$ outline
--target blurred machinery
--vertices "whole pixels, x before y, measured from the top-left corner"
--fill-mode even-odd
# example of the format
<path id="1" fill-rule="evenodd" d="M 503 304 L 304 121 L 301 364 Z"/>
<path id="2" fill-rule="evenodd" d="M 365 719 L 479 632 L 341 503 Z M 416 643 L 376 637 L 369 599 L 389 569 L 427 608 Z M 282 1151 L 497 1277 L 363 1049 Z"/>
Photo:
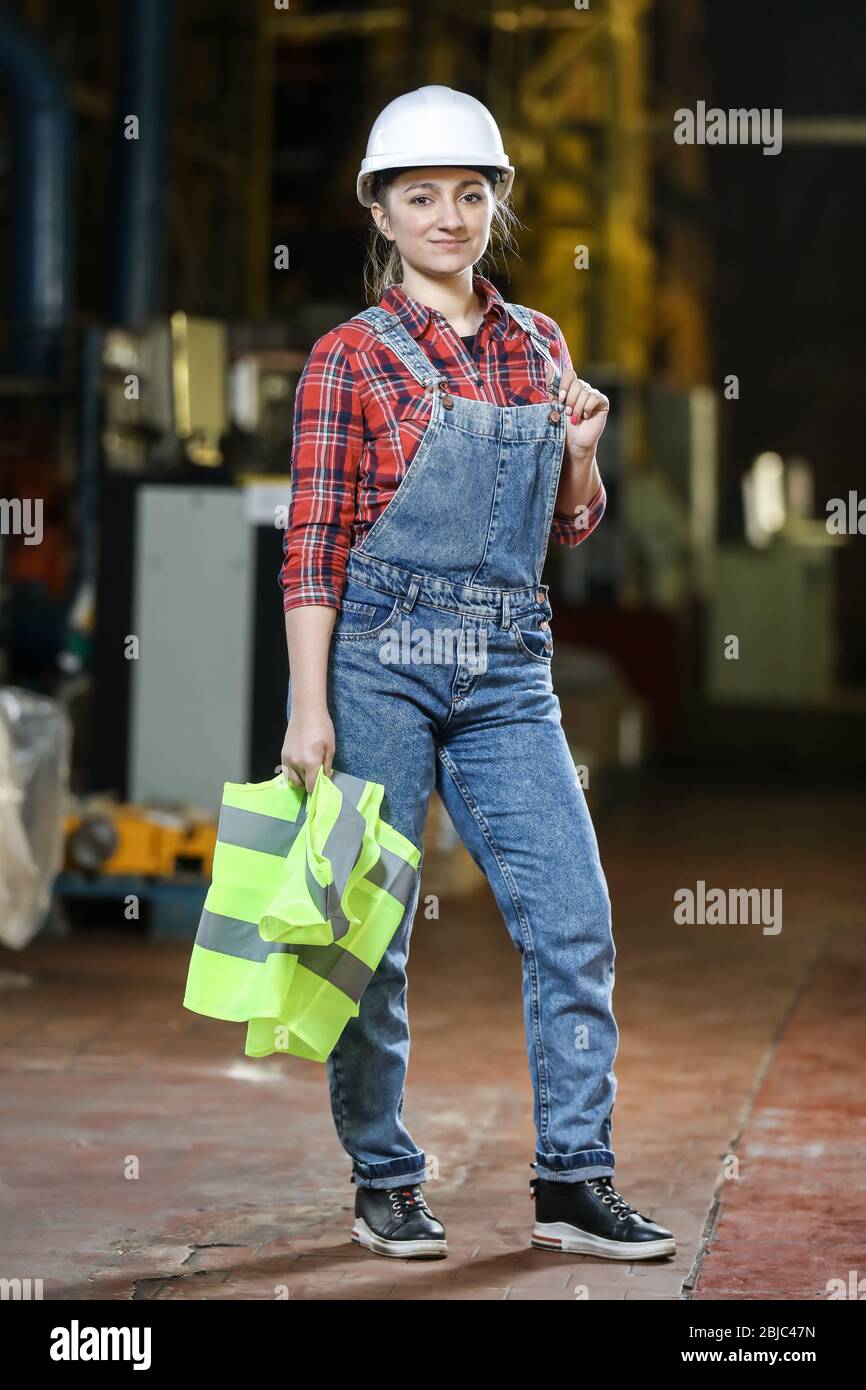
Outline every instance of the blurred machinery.
<path id="1" fill-rule="evenodd" d="M 181 872 L 210 878 L 218 822 L 209 812 L 181 806 L 173 810 L 112 801 L 103 797 L 85 798 L 79 807 L 67 814 L 64 827 L 65 841 L 64 869 L 87 874 L 117 875 L 136 874 L 169 876 Z"/>
<path id="2" fill-rule="evenodd" d="M 215 466 L 221 462 L 219 442 L 227 427 L 226 390 L 226 328 L 219 322 L 200 319 L 178 312 L 167 320 L 156 320 L 140 331 L 113 329 L 106 332 L 103 356 L 104 421 L 103 442 L 106 465 L 131 472 L 146 466 L 173 465 L 177 460 L 179 442 L 188 461 L 201 466 Z"/>
<path id="3" fill-rule="evenodd" d="M 767 549 L 756 550 L 742 543 L 721 546 L 717 558 L 717 593 L 711 604 L 705 642 L 707 693 L 711 699 L 726 702 L 802 705 L 829 700 L 835 690 L 837 667 L 834 565 L 836 548 L 844 542 L 829 536 L 820 522 L 816 522 L 812 538 L 778 539 Z"/>
<path id="4" fill-rule="evenodd" d="M 93 635 L 93 687 L 90 724 L 90 785 L 142 803 L 166 797 L 218 807 L 224 779 L 254 780 L 271 774 L 284 732 L 282 704 L 272 696 L 287 670 L 281 623 L 262 623 L 261 613 L 280 613 L 276 586 L 288 485 L 293 390 L 306 355 L 273 345 L 273 331 L 260 348 L 250 328 L 240 325 L 235 337 L 224 324 L 176 312 L 169 320 L 155 319 L 139 330 L 115 329 L 106 332 L 103 359 L 104 419 L 97 499 L 100 540 L 96 587 L 100 596 Z"/>
<path id="5" fill-rule="evenodd" d="M 284 471 L 291 446 L 291 406 L 295 383 L 307 357 L 304 352 L 271 346 L 266 333 L 264 346 L 254 346 L 255 336 L 245 324 L 232 328 L 221 322 L 176 311 L 169 319 L 156 318 L 139 330 L 116 328 L 106 331 L 102 358 L 104 417 L 102 441 L 106 468 L 129 473 L 174 469 L 185 463 L 204 469 L 258 466 L 263 472 Z"/>
<path id="6" fill-rule="evenodd" d="M 770 702 L 787 706 L 827 703 L 836 691 L 839 661 L 836 640 L 837 571 L 835 557 L 847 538 L 830 533 L 825 520 L 811 518 L 814 490 L 808 461 L 794 457 L 786 463 L 778 454 L 768 451 L 757 456 L 741 480 L 746 542 L 722 544 L 717 554 L 705 646 L 708 695 L 722 703 Z"/>

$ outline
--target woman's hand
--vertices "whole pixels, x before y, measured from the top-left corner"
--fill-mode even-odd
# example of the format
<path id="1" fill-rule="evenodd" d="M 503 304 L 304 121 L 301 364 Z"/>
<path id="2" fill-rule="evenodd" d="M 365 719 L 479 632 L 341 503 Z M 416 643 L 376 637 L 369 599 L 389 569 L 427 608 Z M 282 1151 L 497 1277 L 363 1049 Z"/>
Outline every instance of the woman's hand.
<path id="1" fill-rule="evenodd" d="M 303 785 L 309 794 L 313 791 L 318 776 L 319 768 L 324 767 L 325 776 L 331 776 L 335 745 L 335 729 L 326 708 L 313 713 L 297 715 L 293 712 L 289 720 L 281 754 L 281 767 L 289 782 L 297 787 Z"/>
<path id="2" fill-rule="evenodd" d="M 560 383 L 559 400 L 563 408 L 567 411 L 566 430 L 566 450 L 570 458 L 588 461 L 594 457 L 598 441 L 606 425 L 610 404 L 608 397 L 576 375 L 572 368 L 563 369 Z"/>

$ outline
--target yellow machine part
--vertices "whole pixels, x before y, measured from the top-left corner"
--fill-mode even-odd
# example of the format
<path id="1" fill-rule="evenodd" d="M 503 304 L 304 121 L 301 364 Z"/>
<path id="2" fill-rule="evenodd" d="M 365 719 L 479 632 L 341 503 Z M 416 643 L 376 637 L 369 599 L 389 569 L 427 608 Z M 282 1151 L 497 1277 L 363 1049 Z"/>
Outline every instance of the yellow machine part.
<path id="1" fill-rule="evenodd" d="M 97 815 L 110 821 L 117 836 L 117 847 L 99 866 L 98 872 L 104 875 L 141 874 L 171 877 L 180 872 L 198 873 L 207 878 L 212 876 L 213 858 L 218 822 L 190 820 L 180 825 L 165 824 L 158 814 L 133 804 L 121 804 L 108 809 L 67 816 L 65 822 L 66 854 L 64 868 L 73 872 L 80 870 L 71 852 L 70 839 L 83 823 Z"/>

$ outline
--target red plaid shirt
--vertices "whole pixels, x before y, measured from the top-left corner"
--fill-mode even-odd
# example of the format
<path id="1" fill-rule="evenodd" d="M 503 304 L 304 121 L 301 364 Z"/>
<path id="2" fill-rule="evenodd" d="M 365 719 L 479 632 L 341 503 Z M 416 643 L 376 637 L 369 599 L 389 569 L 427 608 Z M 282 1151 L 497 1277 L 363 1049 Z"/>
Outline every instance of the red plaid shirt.
<path id="1" fill-rule="evenodd" d="M 313 604 L 339 608 L 349 550 L 359 544 L 393 496 L 423 436 L 431 407 L 430 399 L 399 358 L 364 325 L 346 321 L 315 341 L 296 388 L 289 513 L 283 540 L 284 559 L 278 575 L 284 609 Z M 446 374 L 452 394 L 505 406 L 549 402 L 548 367 L 523 329 L 508 315 L 502 296 L 491 282 L 476 272 L 472 281 L 484 313 L 472 357 L 444 314 L 407 295 L 398 285 L 389 286 L 379 305 L 397 315 L 437 369 Z M 603 516 L 607 497 L 601 484 L 580 526 L 572 517 L 554 511 L 550 539 L 573 547 L 587 538 Z M 532 312 L 540 332 L 565 369 L 572 366 L 566 342 L 555 320 L 538 311 Z"/>

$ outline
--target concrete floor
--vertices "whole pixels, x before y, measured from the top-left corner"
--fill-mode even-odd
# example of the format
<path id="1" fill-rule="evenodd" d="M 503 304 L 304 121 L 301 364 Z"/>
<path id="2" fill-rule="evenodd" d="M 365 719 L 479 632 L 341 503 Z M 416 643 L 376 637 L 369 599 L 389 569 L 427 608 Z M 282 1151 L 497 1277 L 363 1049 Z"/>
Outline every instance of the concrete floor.
<path id="1" fill-rule="evenodd" d="M 833 1283 L 866 1275 L 866 1082 L 864 794 L 730 784 L 715 791 L 666 774 L 640 802 L 596 818 L 614 909 L 618 969 L 614 1001 L 621 1037 L 613 1134 L 618 1188 L 640 1210 L 674 1229 L 677 1257 L 631 1265 L 530 1249 L 531 1093 L 522 1032 L 519 961 L 487 891 L 416 925 L 410 967 L 411 1059 L 405 1117 L 418 1142 L 439 1161 L 439 1177 L 425 1188 L 430 1205 L 447 1226 L 451 1256 L 435 1263 L 388 1260 L 357 1249 L 350 1239 L 355 1188 L 331 1121 L 324 1066 L 289 1058 L 245 1059 L 242 1027 L 198 1018 L 180 1006 L 190 948 L 98 931 L 38 942 L 0 962 L 2 1276 L 43 1278 L 45 1299 L 388 1299 L 828 1299 Z M 701 879 L 711 886 L 783 888 L 784 926 L 776 937 L 756 925 L 676 926 L 672 894 Z M 461 962 L 470 932 L 475 963 L 471 983 Z"/>

